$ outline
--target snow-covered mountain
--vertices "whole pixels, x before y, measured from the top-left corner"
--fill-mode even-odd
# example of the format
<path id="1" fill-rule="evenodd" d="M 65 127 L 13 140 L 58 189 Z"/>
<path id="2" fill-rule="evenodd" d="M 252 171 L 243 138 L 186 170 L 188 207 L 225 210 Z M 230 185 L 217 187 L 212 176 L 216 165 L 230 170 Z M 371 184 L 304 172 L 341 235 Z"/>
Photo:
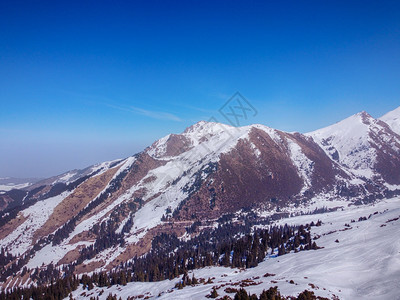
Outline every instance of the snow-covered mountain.
<path id="1" fill-rule="evenodd" d="M 398 108 L 394 110 L 389 112 L 383 116 L 379 118 L 381 120 L 386 123 L 390 126 L 392 130 L 398 134 L 400 134 L 400 107 L 398 107 Z"/>
<path id="2" fill-rule="evenodd" d="M 400 164 L 400 136 L 391 129 L 388 125 L 379 119 L 375 119 L 366 112 L 361 112 L 331 126 L 307 134 L 312 137 L 324 150 L 333 160 L 338 162 L 346 171 L 359 177 L 376 181 L 381 179 L 390 184 L 400 185 L 400 181 Z"/>
<path id="3" fill-rule="evenodd" d="M 12 257 L 3 260 L 7 262 L 1 273 L 3 287 L 29 286 L 32 282 L 40 283 L 39 268 L 48 275 L 50 265 L 77 274 L 112 270 L 124 263 L 147 253 L 154 246 L 152 240 L 164 234 L 177 237 L 182 241 L 189 241 L 203 231 L 214 230 L 226 220 L 250 230 L 249 224 L 267 223 L 277 219 L 313 212 L 335 210 L 349 206 L 374 203 L 380 199 L 392 197 L 400 194 L 400 137 L 395 129 L 399 122 L 393 115 L 376 120 L 364 111 L 329 127 L 306 134 L 284 132 L 259 124 L 241 127 L 235 127 L 213 122 L 198 122 L 180 134 L 171 134 L 158 140 L 142 152 L 125 159 L 102 163 L 82 170 L 75 170 L 36 183 L 24 189 L 6 192 L 0 195 L 0 201 L 11 204 L 0 213 L 0 246 Z M 19 265 L 11 264 L 18 260 Z"/>

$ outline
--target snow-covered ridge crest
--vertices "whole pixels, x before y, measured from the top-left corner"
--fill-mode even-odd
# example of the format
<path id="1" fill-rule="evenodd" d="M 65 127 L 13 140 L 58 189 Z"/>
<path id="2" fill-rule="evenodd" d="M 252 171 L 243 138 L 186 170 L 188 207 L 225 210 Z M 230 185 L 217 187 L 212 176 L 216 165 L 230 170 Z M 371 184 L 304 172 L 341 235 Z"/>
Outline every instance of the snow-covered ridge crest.
<path id="1" fill-rule="evenodd" d="M 394 110 L 387 113 L 378 119 L 388 124 L 392 130 L 396 133 L 400 135 L 400 107 L 399 107 Z"/>
<path id="2" fill-rule="evenodd" d="M 196 152 L 196 157 L 203 157 L 203 156 L 213 152 L 220 152 L 223 145 L 235 143 L 238 137 L 246 134 L 249 128 L 245 127 L 235 127 L 221 123 L 201 121 L 189 127 L 181 134 L 170 134 L 158 140 L 150 147 L 145 151 L 152 157 L 158 159 L 170 159 L 186 152 L 193 151 L 188 155 L 193 157 L 193 152 Z"/>
<path id="3" fill-rule="evenodd" d="M 282 142 L 281 138 L 275 129 L 260 124 L 256 124 L 238 127 L 233 126 L 221 123 L 201 121 L 185 129 L 185 131 L 180 134 L 170 134 L 157 140 L 152 146 L 147 149 L 147 153 L 152 157 L 159 159 L 173 159 L 174 155 L 168 154 L 168 149 L 179 144 L 180 148 L 178 154 L 193 151 L 185 157 L 195 157 L 200 158 L 210 154 L 220 154 L 228 151 L 235 146 L 239 139 L 246 138 L 251 130 L 255 128 L 262 130 L 268 134 L 275 142 Z"/>
<path id="4" fill-rule="evenodd" d="M 325 151 L 328 155 L 350 169 L 361 170 L 369 170 L 374 166 L 376 157 L 375 149 L 371 147 L 371 140 L 369 135 L 372 130 L 376 129 L 375 127 L 379 126 L 377 121 L 365 112 L 360 112 L 335 124 L 307 134 L 313 138 Z"/>

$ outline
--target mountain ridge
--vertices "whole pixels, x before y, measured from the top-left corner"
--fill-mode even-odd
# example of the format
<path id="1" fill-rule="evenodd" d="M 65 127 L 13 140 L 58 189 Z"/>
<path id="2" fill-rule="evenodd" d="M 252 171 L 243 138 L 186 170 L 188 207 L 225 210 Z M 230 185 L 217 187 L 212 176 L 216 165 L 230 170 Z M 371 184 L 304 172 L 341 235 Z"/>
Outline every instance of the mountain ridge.
<path id="1" fill-rule="evenodd" d="M 308 212 L 310 208 L 323 209 L 336 203 L 343 205 L 359 205 L 400 194 L 400 136 L 390 128 L 398 120 L 394 118 L 391 126 L 365 112 L 361 112 L 328 127 L 307 134 L 283 132 L 260 124 L 236 127 L 218 123 L 200 121 L 187 128 L 180 134 L 170 134 L 156 141 L 140 153 L 125 159 L 101 163 L 82 170 L 70 171 L 35 184 L 27 189 L 7 192 L 0 195 L 0 200 L 7 204 L 1 213 L 1 225 L 0 246 L 24 262 L 23 266 L 33 269 L 52 263 L 57 266 L 73 265 L 77 274 L 102 270 L 110 270 L 136 256 L 144 255 L 151 247 L 153 238 L 163 233 L 189 238 L 195 235 L 189 228 L 199 222 L 207 228 L 218 222 L 220 216 L 233 216 L 249 211 L 267 218 L 279 218 L 295 214 Z M 14 285 L 24 286 L 30 282 L 19 272 L 18 280 L 4 275 L 4 286 L 8 286 L 13 279 Z M 111 238 L 107 230 L 114 232 Z"/>

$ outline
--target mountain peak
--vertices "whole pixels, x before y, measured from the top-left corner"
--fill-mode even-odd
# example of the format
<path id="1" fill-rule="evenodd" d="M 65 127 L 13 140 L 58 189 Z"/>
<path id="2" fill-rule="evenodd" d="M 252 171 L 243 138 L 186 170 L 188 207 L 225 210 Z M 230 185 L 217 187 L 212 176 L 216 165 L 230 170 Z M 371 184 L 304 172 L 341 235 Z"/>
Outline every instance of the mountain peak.
<path id="1" fill-rule="evenodd" d="M 209 122 L 202 120 L 200 121 L 199 121 L 186 128 L 184 131 L 184 133 L 186 133 L 194 131 L 199 128 L 202 128 L 208 124 L 212 122 Z"/>
<path id="2" fill-rule="evenodd" d="M 325 135 L 330 132 L 334 133 L 343 132 L 348 132 L 360 127 L 364 127 L 364 125 L 369 125 L 370 123 L 369 121 L 374 119 L 372 116 L 365 111 L 361 111 L 336 123 L 320 129 L 316 130 L 317 131 L 307 133 L 307 135 L 317 136 L 318 135 Z M 353 130 L 357 132 L 359 130 Z"/>
<path id="3" fill-rule="evenodd" d="M 366 125 L 369 125 L 375 121 L 375 120 L 370 114 L 365 111 L 362 111 L 358 113 L 354 116 L 356 116 L 360 118 L 362 123 Z"/>
<path id="4" fill-rule="evenodd" d="M 367 112 L 363 110 L 364 111 L 360 111 L 360 112 L 356 114 L 358 116 L 371 118 L 370 117 L 372 118 L 372 116 Z"/>
<path id="5" fill-rule="evenodd" d="M 184 130 L 184 133 L 199 132 L 203 132 L 207 131 L 208 132 L 212 132 L 224 130 L 228 128 L 231 128 L 232 126 L 221 123 L 206 121 L 202 120 L 188 127 Z"/>

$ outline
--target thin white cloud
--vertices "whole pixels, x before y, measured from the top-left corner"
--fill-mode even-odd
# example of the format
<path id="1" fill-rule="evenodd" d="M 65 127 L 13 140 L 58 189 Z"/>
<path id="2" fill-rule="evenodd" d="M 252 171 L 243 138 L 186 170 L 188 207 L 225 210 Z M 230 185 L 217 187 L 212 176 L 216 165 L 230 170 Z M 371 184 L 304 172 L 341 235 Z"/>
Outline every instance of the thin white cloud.
<path id="1" fill-rule="evenodd" d="M 218 110 L 208 109 L 207 109 L 200 107 L 193 106 L 184 104 L 185 105 L 180 105 L 180 107 L 183 107 L 189 109 L 198 111 L 203 113 L 207 113 L 211 115 L 216 113 L 217 111 Z"/>
<path id="2" fill-rule="evenodd" d="M 141 108 L 135 107 L 130 107 L 133 112 L 156 119 L 167 120 L 182 122 L 182 119 L 175 115 L 167 112 L 155 111 L 146 110 Z"/>
<path id="3" fill-rule="evenodd" d="M 142 108 L 130 106 L 131 107 L 124 107 L 116 106 L 111 104 L 107 104 L 107 106 L 120 110 L 130 112 L 141 115 L 146 116 L 150 118 L 162 120 L 167 120 L 179 122 L 183 121 L 181 118 L 171 113 L 165 112 L 160 111 L 148 110 Z"/>

